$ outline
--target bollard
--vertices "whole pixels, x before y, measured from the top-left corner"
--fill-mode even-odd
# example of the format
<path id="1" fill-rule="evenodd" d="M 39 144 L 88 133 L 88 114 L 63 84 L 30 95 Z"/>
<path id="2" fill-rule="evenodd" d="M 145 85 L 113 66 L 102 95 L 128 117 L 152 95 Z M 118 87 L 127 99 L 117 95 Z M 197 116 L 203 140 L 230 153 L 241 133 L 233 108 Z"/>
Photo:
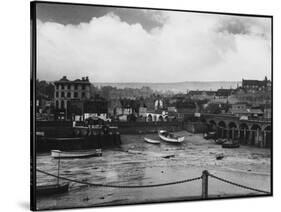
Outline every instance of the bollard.
<path id="1" fill-rule="evenodd" d="M 208 174 L 209 174 L 207 170 L 204 170 L 202 173 L 202 199 L 207 199 L 208 197 Z"/>

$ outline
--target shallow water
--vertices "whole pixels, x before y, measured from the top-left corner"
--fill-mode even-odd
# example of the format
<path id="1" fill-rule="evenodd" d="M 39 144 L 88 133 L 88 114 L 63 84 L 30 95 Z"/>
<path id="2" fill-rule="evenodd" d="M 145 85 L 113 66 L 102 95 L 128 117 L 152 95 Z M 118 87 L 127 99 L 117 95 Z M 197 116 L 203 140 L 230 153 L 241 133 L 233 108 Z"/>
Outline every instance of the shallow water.
<path id="1" fill-rule="evenodd" d="M 203 170 L 207 170 L 213 174 L 233 181 L 241 184 L 264 190 L 270 191 L 270 150 L 252 147 L 243 146 L 238 149 L 224 149 L 210 141 L 203 139 L 201 135 L 195 135 L 185 132 L 179 132 L 176 134 L 185 136 L 185 141 L 180 145 L 174 145 L 163 142 L 159 145 L 145 143 L 142 137 L 148 137 L 154 139 L 158 139 L 156 134 L 142 135 L 122 135 L 122 147 L 103 151 L 103 156 L 84 159 L 77 159 L 61 160 L 61 176 L 82 181 L 105 184 L 128 185 L 142 185 L 164 183 L 187 179 L 201 176 Z M 70 190 L 67 194 L 55 195 L 50 197 L 38 198 L 37 205 L 37 209 L 84 207 L 98 205 L 122 204 L 144 202 L 153 202 L 186 199 L 196 196 L 198 198 L 201 194 L 201 180 L 174 185 L 152 188 L 121 189 L 117 188 L 91 187 L 74 183 L 70 183 Z M 235 195 L 254 194 L 250 191 L 237 187 L 209 178 L 209 194 L 225 196 L 228 195 Z M 51 158 L 50 154 L 37 155 L 37 168 L 56 174 L 57 166 L 57 160 Z M 37 172 L 37 184 L 55 183 L 56 179 Z M 221 160 L 216 160 L 215 155 L 222 152 L 225 157 Z M 162 158 L 168 155 L 173 156 L 169 158 Z"/>

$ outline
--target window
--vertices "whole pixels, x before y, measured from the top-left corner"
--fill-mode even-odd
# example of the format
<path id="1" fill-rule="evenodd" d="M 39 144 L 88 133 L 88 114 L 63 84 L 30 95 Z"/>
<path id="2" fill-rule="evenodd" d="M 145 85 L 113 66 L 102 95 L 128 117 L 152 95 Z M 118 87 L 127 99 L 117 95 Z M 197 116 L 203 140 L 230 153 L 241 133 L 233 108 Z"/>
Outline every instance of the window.
<path id="1" fill-rule="evenodd" d="M 60 96 L 59 95 L 58 91 L 57 93 L 56 91 L 56 97 Z"/>
<path id="2" fill-rule="evenodd" d="M 61 97 L 65 97 L 65 96 L 64 92 L 61 92 Z"/>
<path id="3" fill-rule="evenodd" d="M 61 89 L 64 89 L 64 85 L 61 85 Z"/>
<path id="4" fill-rule="evenodd" d="M 78 88 L 78 85 L 75 85 L 75 90 L 79 89 Z"/>
<path id="5" fill-rule="evenodd" d="M 74 98 L 77 98 L 78 97 L 78 93 L 76 92 L 74 92 Z"/>
<path id="6" fill-rule="evenodd" d="M 68 99 L 69 98 L 71 97 L 71 93 L 69 91 L 67 94 Z"/>
<path id="7" fill-rule="evenodd" d="M 56 100 L 56 108 L 59 108 L 59 102 L 60 101 Z"/>
<path id="8" fill-rule="evenodd" d="M 59 85 L 57 83 L 56 88 L 57 89 L 59 89 Z"/>
<path id="9" fill-rule="evenodd" d="M 65 104 L 64 106 L 64 100 L 62 100 L 61 103 L 61 109 L 64 109 Z"/>
<path id="10" fill-rule="evenodd" d="M 82 85 L 82 90 L 85 90 L 85 85 Z"/>
<path id="11" fill-rule="evenodd" d="M 86 97 L 85 96 L 85 93 L 83 91 L 82 93 L 82 98 Z"/>
<path id="12" fill-rule="evenodd" d="M 70 89 L 72 87 L 69 85 L 68 84 L 67 89 Z"/>

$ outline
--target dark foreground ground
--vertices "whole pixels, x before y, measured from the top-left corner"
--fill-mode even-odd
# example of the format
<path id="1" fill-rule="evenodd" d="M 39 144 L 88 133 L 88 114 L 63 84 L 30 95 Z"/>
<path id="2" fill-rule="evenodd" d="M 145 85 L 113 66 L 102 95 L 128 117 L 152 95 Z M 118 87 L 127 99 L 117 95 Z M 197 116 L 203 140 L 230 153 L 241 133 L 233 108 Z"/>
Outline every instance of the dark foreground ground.
<path id="1" fill-rule="evenodd" d="M 270 158 L 270 149 L 266 149 L 244 146 L 237 149 L 222 149 L 220 145 L 216 145 L 213 141 L 203 139 L 201 135 L 196 135 L 182 131 L 176 134 L 185 136 L 185 140 L 183 144 L 177 146 L 161 142 L 160 145 L 147 144 L 143 140 L 144 136 L 157 139 L 157 134 L 143 135 L 126 135 L 122 136 L 122 147 L 103 151 L 103 156 L 96 158 L 61 160 L 61 176 L 82 181 L 97 183 L 123 185 L 142 185 L 162 183 L 176 181 L 201 176 L 203 170 L 207 170 L 211 173 L 220 177 L 245 185 L 263 190 L 270 191 L 270 175 L 271 171 Z M 67 194 L 55 195 L 51 197 L 38 198 L 37 203 L 37 209 L 51 209 L 60 208 L 83 207 L 106 205 L 129 204 L 135 203 L 167 201 L 200 198 L 201 192 L 201 180 L 181 184 L 152 188 L 140 188 L 132 189 L 93 187 L 72 183 L 70 185 L 70 190 Z M 254 195 L 259 193 L 254 192 L 218 181 L 209 177 L 209 194 L 223 197 L 239 195 Z M 56 173 L 57 165 L 57 160 L 52 159 L 49 154 L 37 155 L 37 168 L 52 173 Z M 49 182 L 57 182 L 54 178 L 38 173 L 37 174 L 38 184 L 45 184 Z M 221 160 L 216 160 L 216 153 L 223 153 L 225 157 Z M 168 155 L 173 156 L 169 158 L 164 157 Z"/>

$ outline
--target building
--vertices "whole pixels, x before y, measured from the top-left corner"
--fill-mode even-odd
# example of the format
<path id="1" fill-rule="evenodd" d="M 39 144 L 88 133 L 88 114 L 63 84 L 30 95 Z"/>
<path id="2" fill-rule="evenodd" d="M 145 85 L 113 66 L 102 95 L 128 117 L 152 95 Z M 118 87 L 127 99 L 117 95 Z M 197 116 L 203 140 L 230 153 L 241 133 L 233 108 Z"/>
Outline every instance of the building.
<path id="1" fill-rule="evenodd" d="M 90 99 L 90 83 L 88 77 L 82 77 L 82 79 L 77 79 L 73 81 L 68 80 L 66 76 L 64 76 L 59 80 L 54 82 L 55 86 L 54 95 L 54 102 L 57 113 L 57 118 L 60 119 L 65 119 L 67 114 L 68 106 L 70 100 L 85 100 Z"/>
<path id="2" fill-rule="evenodd" d="M 227 98 L 234 93 L 234 89 L 224 89 L 222 88 L 217 90 L 215 96 L 217 97 L 215 98 L 223 99 Z"/>
<path id="3" fill-rule="evenodd" d="M 82 99 L 73 99 L 68 103 L 68 107 L 67 116 L 73 120 L 78 121 L 83 121 L 89 118 L 102 118 L 104 121 L 108 116 L 108 111 L 107 106 L 108 104 L 106 100 L 100 97 L 97 97 L 86 100 Z"/>
<path id="4" fill-rule="evenodd" d="M 147 107 L 144 106 L 140 106 L 139 109 L 139 117 L 145 117 L 147 112 Z"/>
<path id="5" fill-rule="evenodd" d="M 253 118 L 262 118 L 263 116 L 263 111 L 259 108 L 252 108 L 246 103 L 238 103 L 231 105 L 231 108 L 229 109 L 229 113 L 238 117 L 242 117 Z"/>
<path id="6" fill-rule="evenodd" d="M 191 99 L 198 100 L 206 100 L 204 99 L 209 100 L 214 99 L 216 94 L 216 91 L 213 91 L 209 90 L 211 91 L 201 90 L 192 90 L 187 93 L 187 94 Z"/>
<path id="7" fill-rule="evenodd" d="M 258 91 L 270 91 L 271 89 L 271 81 L 267 79 L 267 77 L 266 76 L 264 80 L 246 80 L 242 79 L 242 88 L 246 90 L 248 92 L 254 93 Z"/>

